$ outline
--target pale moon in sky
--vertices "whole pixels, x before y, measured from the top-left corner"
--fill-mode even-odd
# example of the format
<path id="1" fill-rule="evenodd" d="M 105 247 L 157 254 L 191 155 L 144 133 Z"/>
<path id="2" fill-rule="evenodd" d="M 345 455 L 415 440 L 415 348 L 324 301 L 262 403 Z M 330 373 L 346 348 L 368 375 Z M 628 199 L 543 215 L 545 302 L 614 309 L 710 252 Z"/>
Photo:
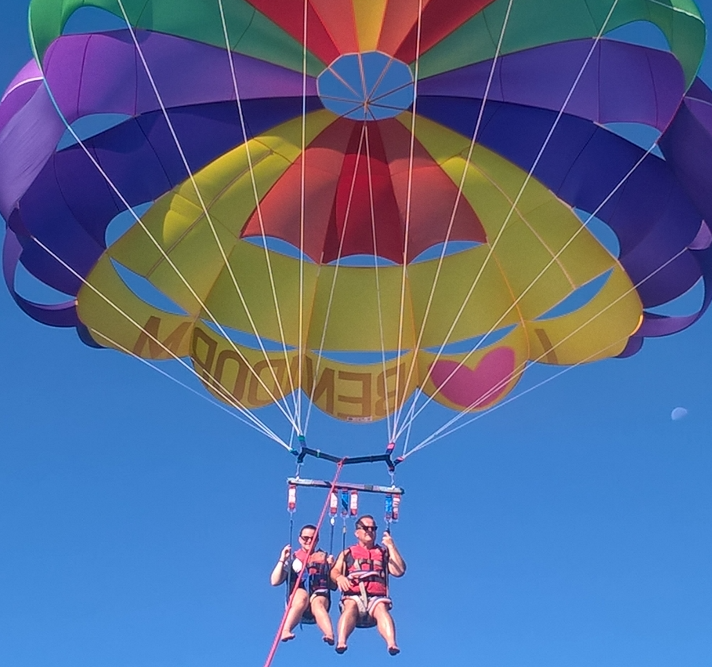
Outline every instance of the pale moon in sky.
<path id="1" fill-rule="evenodd" d="M 683 407 L 677 407 L 672 410 L 671 414 L 671 418 L 674 422 L 685 418 L 688 414 L 688 410 Z"/>

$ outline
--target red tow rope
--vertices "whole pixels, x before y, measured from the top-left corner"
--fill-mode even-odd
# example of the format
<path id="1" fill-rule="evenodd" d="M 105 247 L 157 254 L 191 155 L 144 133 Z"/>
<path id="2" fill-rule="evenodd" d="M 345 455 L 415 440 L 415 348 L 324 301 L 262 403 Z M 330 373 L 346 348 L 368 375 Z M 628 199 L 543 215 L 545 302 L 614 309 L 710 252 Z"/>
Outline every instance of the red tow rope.
<path id="1" fill-rule="evenodd" d="M 284 613 L 273 641 L 271 649 L 265 662 L 263 667 L 270 667 L 275 655 L 280 642 L 280 637 L 286 622 L 287 615 L 292 604 L 302 578 L 307 568 L 303 567 L 300 571 L 295 582 Z M 337 465 L 337 469 L 328 494 L 320 515 L 315 532 L 318 533 L 325 517 L 327 509 L 329 508 L 330 500 L 338 481 L 344 463 L 342 459 Z M 306 563 L 314 550 L 316 540 L 312 540 L 306 554 Z"/>

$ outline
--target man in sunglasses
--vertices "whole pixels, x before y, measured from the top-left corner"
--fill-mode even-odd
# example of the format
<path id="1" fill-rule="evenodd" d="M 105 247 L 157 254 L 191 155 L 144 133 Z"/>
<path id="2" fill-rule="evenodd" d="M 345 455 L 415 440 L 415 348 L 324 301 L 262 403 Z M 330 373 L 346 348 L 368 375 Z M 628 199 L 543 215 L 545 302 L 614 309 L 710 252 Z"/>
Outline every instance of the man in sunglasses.
<path id="1" fill-rule="evenodd" d="M 388 592 L 388 576 L 400 577 L 406 572 L 406 565 L 388 531 L 384 531 L 381 545 L 376 543 L 377 526 L 373 517 L 369 515 L 362 515 L 356 522 L 356 533 L 357 543 L 340 554 L 331 572 L 331 578 L 342 593 L 341 609 L 342 613 L 338 622 L 336 652 L 343 653 L 347 650 L 347 639 L 356 627 L 370 627 L 377 626 L 379 632 L 386 642 L 388 651 L 392 655 L 397 655 L 400 651 L 396 643 L 395 626 L 390 611 L 392 604 Z"/>
<path id="2" fill-rule="evenodd" d="M 323 641 L 330 645 L 334 644 L 333 629 L 329 615 L 330 601 L 330 590 L 336 588 L 330 579 L 330 572 L 335 560 L 324 551 L 317 549 L 318 535 L 315 525 L 308 524 L 302 527 L 299 533 L 300 548 L 293 553 L 290 545 L 286 545 L 282 550 L 279 559 L 270 576 L 270 585 L 277 586 L 287 581 L 288 595 L 292 593 L 294 586 L 299 585 L 288 612 L 280 639 L 285 642 L 295 638 L 294 629 L 298 623 L 317 624 L 323 634 Z M 299 574 L 306 568 L 300 579 Z"/>

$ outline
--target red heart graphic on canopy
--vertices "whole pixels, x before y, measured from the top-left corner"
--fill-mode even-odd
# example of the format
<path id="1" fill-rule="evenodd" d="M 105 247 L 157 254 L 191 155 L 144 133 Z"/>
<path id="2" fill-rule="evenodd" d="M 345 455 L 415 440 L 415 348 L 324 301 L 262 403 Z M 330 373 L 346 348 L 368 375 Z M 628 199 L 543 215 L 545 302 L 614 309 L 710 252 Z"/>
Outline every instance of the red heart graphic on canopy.
<path id="1" fill-rule="evenodd" d="M 500 396 L 507 392 L 509 384 L 515 374 L 515 351 L 509 347 L 499 347 L 486 354 L 473 370 L 455 361 L 443 360 L 435 362 L 431 367 L 431 378 L 441 395 L 450 402 L 466 409 L 481 409 L 496 402 Z"/>

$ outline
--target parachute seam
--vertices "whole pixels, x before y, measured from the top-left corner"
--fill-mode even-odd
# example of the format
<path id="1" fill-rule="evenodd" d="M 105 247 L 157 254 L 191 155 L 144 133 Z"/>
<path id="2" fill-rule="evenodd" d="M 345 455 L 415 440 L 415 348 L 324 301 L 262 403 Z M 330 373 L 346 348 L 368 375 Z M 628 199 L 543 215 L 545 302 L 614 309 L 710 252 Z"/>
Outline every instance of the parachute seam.
<path id="1" fill-rule="evenodd" d="M 133 357 L 143 364 L 159 373 L 168 379 L 191 392 L 203 400 L 250 427 L 256 430 L 279 444 L 286 445 L 276 435 L 272 436 L 261 430 L 253 423 L 245 419 L 231 411 L 222 404 L 210 399 L 202 393 L 196 390 L 152 363 L 148 359 L 141 357 L 100 331 L 89 327 L 90 332 L 99 336 L 105 340 L 111 345 L 128 355 Z M 235 400 L 233 396 L 228 392 L 226 387 L 220 383 L 216 383 L 223 388 L 228 395 Z M 213 382 L 214 380 L 213 376 L 209 374 Z M 152 339 L 160 344 L 153 336 Z M 272 429 L 267 429 L 271 433 Z"/>
<path id="2" fill-rule="evenodd" d="M 557 127 L 561 118 L 580 81 L 587 66 L 594 54 L 596 48 L 614 11 L 618 4 L 619 0 L 614 0 L 610 10 L 569 91 L 559 112 L 524 180 L 510 210 L 496 236 L 492 244 L 488 243 L 489 251 L 457 316 L 437 354 L 435 360 L 429 368 L 421 384 L 426 384 L 431 375 L 433 366 L 439 360 L 452 332 L 477 285 L 486 266 L 505 230 L 513 214 L 515 209 L 535 171 L 547 146 Z M 422 411 L 440 392 L 439 387 L 413 415 L 414 420 Z M 476 346 L 451 373 L 441 386 L 445 385 L 477 348 Z M 464 182 L 469 162 L 468 158 L 463 171 L 462 187 L 464 188 Z M 474 150 L 474 139 L 470 146 Z M 503 24 L 502 39 L 504 34 L 504 26 Z M 396 434 L 402 433 L 402 428 Z M 581 227 L 576 231 L 580 232 Z"/>
<path id="3" fill-rule="evenodd" d="M 165 120 L 200 204 L 226 267 L 246 312 L 248 311 L 233 271 L 213 223 L 195 177 L 180 143 L 149 67 L 127 14 L 122 0 L 117 1 L 126 22 L 137 52 L 164 116 Z M 209 315 L 222 334 L 228 341 L 237 354 L 246 362 L 246 358 L 227 334 L 221 324 L 210 314 L 203 300 L 198 299 L 201 306 Z M 255 328 L 255 334 L 263 351 L 267 365 L 272 373 L 276 388 L 281 394 L 281 399 L 287 404 L 286 398 L 272 366 L 271 362 L 262 345 L 260 337 Z M 291 381 L 291 371 L 284 341 L 284 336 L 280 326 L 287 371 Z M 253 374 L 257 377 L 268 395 L 278 404 L 278 400 L 261 379 L 253 370 Z M 290 412 L 288 419 L 294 426 L 294 417 Z M 243 126 L 243 140 L 246 140 L 246 134 Z M 192 293 L 196 296 L 195 291 L 191 289 Z M 230 55 L 230 62 L 232 66 L 232 59 Z M 251 315 L 247 314 L 251 321 Z"/>
<path id="4" fill-rule="evenodd" d="M 200 375 L 161 341 L 150 333 L 119 306 L 86 279 L 41 241 L 34 236 L 30 236 L 33 241 L 85 285 L 100 297 L 140 331 L 144 333 L 190 372 L 200 379 Z M 206 373 L 210 376 L 212 382 L 221 389 L 227 402 L 251 419 L 255 428 L 272 439 L 276 438 L 279 443 L 287 447 L 277 436 L 270 436 L 271 430 L 254 415 L 247 410 L 236 398 L 231 395 L 223 385 L 215 380 L 210 373 Z"/>
<path id="5" fill-rule="evenodd" d="M 270 279 L 270 284 L 275 311 L 282 344 L 287 376 L 289 381 L 295 412 L 297 411 L 297 403 L 296 390 L 286 347 L 286 340 L 276 290 L 269 251 L 267 247 L 266 236 L 257 186 L 252 163 L 249 141 L 247 141 L 246 124 L 233 61 L 224 9 L 223 0 L 218 0 L 219 8 L 225 41 L 227 58 L 229 62 L 233 85 L 249 168 L 258 220 L 261 231 L 265 258 Z M 301 434 L 301 426 L 294 417 L 290 421 L 299 434 Z M 266 360 L 268 364 L 275 380 L 275 385 L 279 385 L 270 361 Z M 237 282 L 230 267 L 229 270 L 238 291 Z M 287 398 L 283 396 L 285 403 Z"/>
<path id="6" fill-rule="evenodd" d="M 300 212 L 300 251 L 299 274 L 299 307 L 298 330 L 298 385 L 296 406 L 296 418 L 302 431 L 302 426 L 301 422 L 303 374 L 303 361 L 305 352 L 303 344 L 304 332 L 304 248 L 306 205 L 306 97 L 308 16 L 308 0 L 304 0 L 303 56 L 302 89 L 301 155 Z"/>
<path id="7" fill-rule="evenodd" d="M 418 12 L 416 32 L 415 56 L 413 78 L 413 98 L 411 118 L 409 155 L 405 218 L 403 250 L 403 265 L 401 281 L 401 288 L 399 314 L 398 339 L 398 347 L 395 388 L 395 404 L 396 408 L 393 418 L 393 426 L 389 441 L 394 442 L 400 411 L 400 359 L 402 354 L 403 342 L 404 317 L 410 231 L 415 143 L 415 130 L 417 115 L 417 104 L 422 28 L 423 0 L 418 0 Z M 409 386 L 409 376 L 404 385 Z M 417 357 L 417 350 L 413 358 Z"/>
<path id="8" fill-rule="evenodd" d="M 405 384 L 409 385 L 411 377 L 418 367 L 418 359 L 423 338 L 443 264 L 445 255 L 452 231 L 460 200 L 463 192 L 469 165 L 484 115 L 484 110 L 491 87 L 513 4 L 513 0 L 509 0 L 489 74 L 488 79 L 465 162 L 463 166 L 463 170 L 445 238 L 445 242 L 441 250 L 435 275 L 415 346 L 413 357 Z M 395 419 L 396 439 L 398 436 L 398 424 L 401 414 L 400 408 L 396 414 Z M 419 384 L 423 385 L 427 381 L 427 377 Z M 413 404 L 417 403 L 418 396 L 415 396 Z M 410 413 L 415 408 L 411 407 Z"/>
<path id="9" fill-rule="evenodd" d="M 616 186 L 583 223 L 569 240 L 565 246 L 561 249 L 560 253 L 564 251 L 582 230 L 587 227 L 590 222 L 603 207 L 623 185 L 632 174 L 650 153 L 656 144 L 655 142 L 619 182 Z M 519 302 L 537 282 L 543 273 L 548 269 L 548 264 L 537 277 L 515 301 L 512 306 L 516 306 Z M 511 306 L 502 316 L 493 327 L 485 336 L 485 338 L 495 329 L 508 314 L 511 310 Z M 467 360 L 480 346 L 478 343 L 473 349 L 462 362 Z M 456 368 L 441 385 L 443 386 L 447 383 L 457 370 Z M 428 402 L 425 403 L 412 418 L 415 419 Z M 675 259 L 685 252 L 685 248 L 675 256 Z M 651 276 L 658 272 L 658 268 Z M 621 261 L 617 260 L 619 267 Z M 668 260 L 666 265 L 672 260 Z"/>
<path id="10" fill-rule="evenodd" d="M 312 381 L 312 386 L 305 424 L 305 434 L 308 427 L 310 418 L 317 384 L 318 374 L 329 322 L 335 289 L 340 267 L 348 222 L 350 218 L 351 208 L 360 159 L 363 148 L 363 144 L 366 130 L 366 122 L 364 121 L 362 128 L 358 146 L 354 168 L 344 220 L 344 224 L 339 245 L 329 298 L 327 306 L 317 360 L 314 370 Z M 315 286 L 315 295 L 318 288 L 318 277 Z M 310 332 L 311 330 L 311 320 L 310 322 Z"/>
<path id="11" fill-rule="evenodd" d="M 90 160 L 125 207 L 132 215 L 160 252 L 164 252 L 160 245 L 148 230 L 141 219 L 119 190 L 98 160 L 91 152 L 80 138 L 67 120 L 53 94 L 46 79 L 43 78 L 48 94 L 60 117 L 68 130 Z M 179 278 L 186 286 L 200 304 L 205 305 L 172 261 L 166 256 L 171 266 Z M 282 413 L 291 421 L 291 417 L 275 398 L 275 403 Z M 250 368 L 270 396 L 271 394 L 262 381 Z M 209 316 L 218 327 L 221 327 L 214 319 L 209 311 L 205 309 Z M 236 352 L 246 361 L 243 355 L 235 348 Z M 121 0 L 117 0 L 120 4 Z"/>
<path id="12" fill-rule="evenodd" d="M 365 125 L 366 130 L 365 135 L 366 160 L 369 186 L 369 198 L 371 217 L 372 236 L 374 248 L 374 264 L 379 327 L 384 388 L 384 403 L 386 411 L 386 416 L 389 441 L 392 441 L 393 429 L 391 423 L 390 406 L 387 383 L 387 368 L 385 350 L 385 343 L 380 283 L 380 277 L 378 261 L 376 225 L 375 207 L 373 193 L 373 185 L 368 125 Z M 399 350 L 396 369 L 400 364 L 400 350 Z M 396 402 L 398 393 L 396 388 Z"/>
<path id="13" fill-rule="evenodd" d="M 629 295 L 637 290 L 640 286 L 682 255 L 686 251 L 683 249 L 654 270 L 641 280 L 633 285 L 613 301 L 603 308 L 545 352 L 531 362 L 535 363 L 545 358 L 552 351 L 580 332 L 592 322 Z M 491 389 L 482 397 L 468 406 L 465 412 L 461 412 L 450 420 L 440 431 L 458 421 L 471 410 L 483 402 L 483 399 L 494 394 L 509 383 L 517 372 L 521 370 L 526 366 L 527 362 L 523 362 L 518 368 L 511 372 L 506 381 L 501 381 Z M 629 338 L 633 333 L 607 344 L 602 348 L 584 359 L 566 368 L 562 373 L 585 363 L 610 348 Z M 423 448 L 420 444 L 411 450 L 408 456 Z M 554 378 L 547 378 L 546 382 Z M 460 426 L 466 425 L 469 421 Z"/>

